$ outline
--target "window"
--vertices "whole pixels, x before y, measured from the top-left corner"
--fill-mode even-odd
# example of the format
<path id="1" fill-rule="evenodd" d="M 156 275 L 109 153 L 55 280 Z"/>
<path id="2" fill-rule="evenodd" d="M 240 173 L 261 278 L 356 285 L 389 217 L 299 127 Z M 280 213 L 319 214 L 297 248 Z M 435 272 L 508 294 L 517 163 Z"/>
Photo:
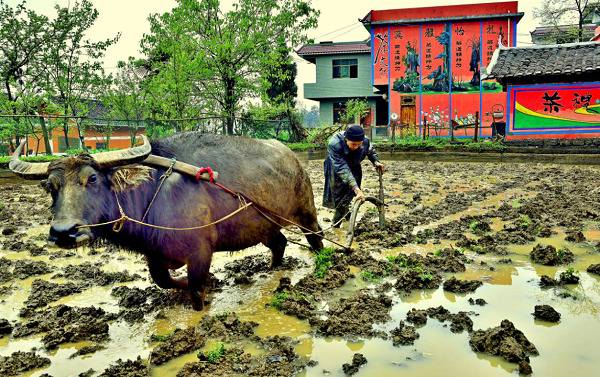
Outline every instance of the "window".
<path id="1" fill-rule="evenodd" d="M 96 142 L 95 149 L 106 149 L 106 142 Z"/>
<path id="2" fill-rule="evenodd" d="M 333 124 L 337 124 L 341 123 L 341 118 L 344 113 L 345 113 L 346 109 L 346 103 L 344 102 L 334 102 L 333 105 Z"/>
<path id="3" fill-rule="evenodd" d="M 333 61 L 333 78 L 358 78 L 358 59 L 337 59 Z"/>

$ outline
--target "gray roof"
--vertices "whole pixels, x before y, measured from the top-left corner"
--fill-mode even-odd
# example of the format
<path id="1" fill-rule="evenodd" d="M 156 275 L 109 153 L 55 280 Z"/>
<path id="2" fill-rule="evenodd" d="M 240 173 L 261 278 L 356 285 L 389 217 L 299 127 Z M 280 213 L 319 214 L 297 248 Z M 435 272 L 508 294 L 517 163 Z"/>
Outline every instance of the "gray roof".
<path id="1" fill-rule="evenodd" d="M 302 46 L 295 52 L 300 56 L 309 61 L 314 62 L 314 57 L 321 55 L 330 55 L 353 54 L 370 54 L 371 50 L 368 39 L 364 41 L 342 42 L 333 42 L 327 41 L 316 44 L 308 44 Z"/>
<path id="2" fill-rule="evenodd" d="M 600 42 L 584 42 L 582 43 L 574 43 L 554 45 L 546 45 L 523 47 L 501 47 L 496 50 L 488 67 L 486 79 L 495 79 L 504 83 L 508 81 L 532 81 L 555 80 L 560 79 L 572 81 L 578 81 L 578 79 L 586 79 L 594 75 L 600 78 Z"/>

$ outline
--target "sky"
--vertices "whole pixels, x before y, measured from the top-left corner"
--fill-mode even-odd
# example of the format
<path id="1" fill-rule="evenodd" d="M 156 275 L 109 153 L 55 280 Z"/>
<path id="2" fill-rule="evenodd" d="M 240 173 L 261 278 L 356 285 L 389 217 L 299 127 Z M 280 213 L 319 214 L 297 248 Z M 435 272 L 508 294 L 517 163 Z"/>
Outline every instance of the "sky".
<path id="1" fill-rule="evenodd" d="M 140 57 L 139 43 L 143 35 L 149 31 L 149 23 L 147 19 L 150 14 L 167 12 L 177 4 L 174 0 L 91 0 L 100 13 L 98 19 L 90 31 L 90 39 L 100 40 L 115 36 L 120 31 L 121 37 L 117 44 L 110 47 L 105 58 L 105 70 L 110 72 L 116 69 L 117 62 L 131 56 Z M 421 0 L 417 2 L 404 0 L 312 0 L 312 6 L 320 11 L 319 24 L 317 28 L 309 31 L 308 36 L 317 42 L 328 41 L 340 42 L 344 41 L 363 40 L 369 37 L 369 34 L 358 20 L 366 15 L 371 10 L 435 6 L 500 2 L 492 0 Z M 535 7 L 540 5 L 543 0 L 521 0 L 519 4 L 519 11 L 526 13 L 518 26 L 517 43 L 522 46 L 531 44 L 530 31 L 534 30 L 539 21 L 533 17 L 532 12 Z M 299 103 L 307 107 L 318 104 L 318 102 L 303 99 L 303 84 L 315 82 L 315 66 L 294 55 L 294 59 L 298 65 L 298 74 L 297 79 Z M 66 6 L 75 0 L 28 0 L 26 6 L 50 17 L 55 17 L 54 4 Z M 226 10 L 231 7 L 233 0 L 221 0 L 222 8 Z M 3 0 L 10 5 L 16 5 L 21 0 Z"/>

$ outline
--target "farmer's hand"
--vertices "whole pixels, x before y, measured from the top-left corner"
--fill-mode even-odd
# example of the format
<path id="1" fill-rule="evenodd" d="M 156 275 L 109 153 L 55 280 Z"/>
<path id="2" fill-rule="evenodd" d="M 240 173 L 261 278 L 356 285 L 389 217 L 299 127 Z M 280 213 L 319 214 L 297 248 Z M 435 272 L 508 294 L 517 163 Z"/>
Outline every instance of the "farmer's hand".
<path id="1" fill-rule="evenodd" d="M 376 169 L 378 173 L 383 174 L 384 170 L 385 172 L 385 168 L 384 164 L 378 161 L 373 165 L 375 165 L 375 169 Z"/>
<path id="2" fill-rule="evenodd" d="M 365 196 L 363 192 L 360 188 L 356 187 L 354 190 L 355 196 L 355 200 L 364 202 L 365 200 Z"/>

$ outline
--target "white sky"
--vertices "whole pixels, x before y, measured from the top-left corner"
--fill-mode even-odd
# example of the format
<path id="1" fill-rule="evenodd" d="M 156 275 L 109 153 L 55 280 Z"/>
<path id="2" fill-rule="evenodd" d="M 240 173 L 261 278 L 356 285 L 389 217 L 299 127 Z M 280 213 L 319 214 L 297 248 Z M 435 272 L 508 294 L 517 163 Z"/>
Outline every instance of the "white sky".
<path id="1" fill-rule="evenodd" d="M 153 13 L 160 13 L 168 11 L 176 4 L 174 0 L 91 0 L 99 12 L 98 20 L 91 30 L 90 39 L 99 40 L 114 36 L 118 32 L 122 33 L 119 42 L 108 50 L 105 62 L 105 70 L 110 71 L 116 69 L 116 63 L 120 60 L 126 60 L 128 56 L 139 56 L 139 42 L 144 34 L 149 31 L 148 16 Z M 308 34 L 316 42 L 327 40 L 338 42 L 344 41 L 361 40 L 368 38 L 369 34 L 357 20 L 373 9 L 387 9 L 465 4 L 499 2 L 492 0 L 423 0 L 417 1 L 391 0 L 312 0 L 313 7 L 320 10 L 319 26 Z M 530 33 L 540 22 L 532 17 L 533 8 L 539 5 L 544 0 L 521 0 L 519 4 L 519 11 L 526 13 L 518 26 L 517 40 L 519 45 L 531 44 Z M 297 85 L 299 102 L 309 107 L 318 103 L 303 99 L 303 84 L 315 82 L 315 66 L 296 56 L 295 57 L 298 67 Z M 59 4 L 64 7 L 75 0 L 27 0 L 27 7 L 51 17 L 55 16 L 54 5 Z M 222 7 L 229 8 L 233 2 L 232 0 L 221 0 Z M 8 4 L 15 5 L 21 1 L 18 0 L 3 0 Z"/>

